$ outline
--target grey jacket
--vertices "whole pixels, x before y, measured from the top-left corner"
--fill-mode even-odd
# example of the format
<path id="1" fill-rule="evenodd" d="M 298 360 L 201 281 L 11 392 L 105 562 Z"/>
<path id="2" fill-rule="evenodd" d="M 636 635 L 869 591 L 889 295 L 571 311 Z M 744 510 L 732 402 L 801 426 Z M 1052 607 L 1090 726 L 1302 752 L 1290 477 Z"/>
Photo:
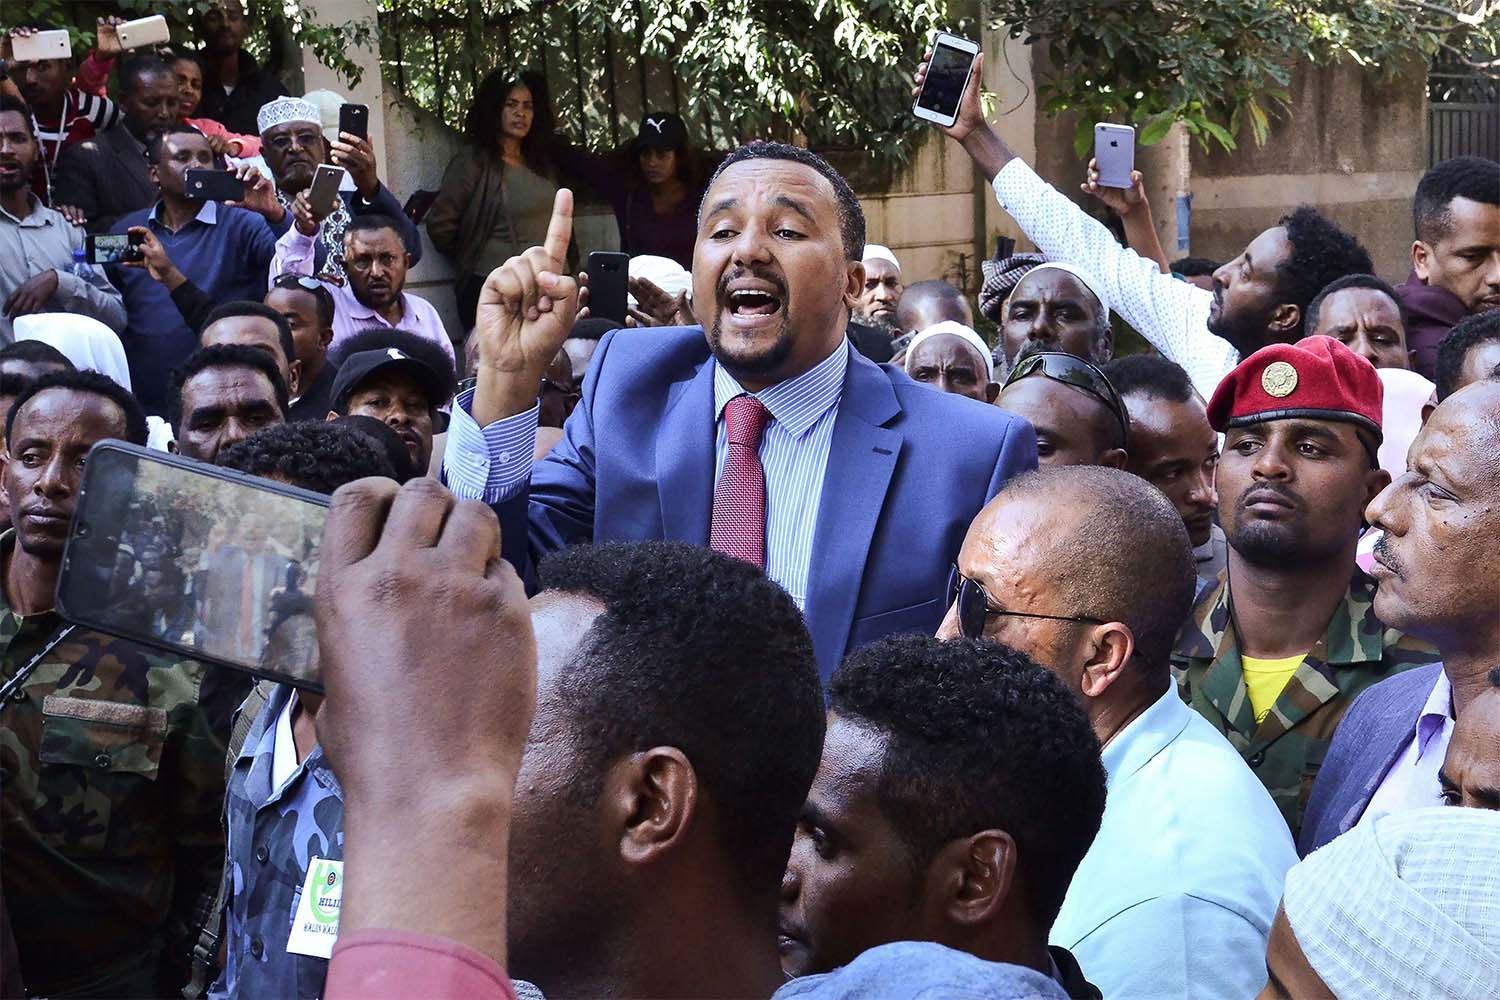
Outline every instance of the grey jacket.
<path id="1" fill-rule="evenodd" d="M 1418 719 L 1443 667 L 1440 663 L 1399 673 L 1370 687 L 1355 698 L 1339 725 L 1311 791 L 1299 836 L 1298 851 L 1304 857 L 1352 828 L 1359 820 L 1388 770 L 1415 736 Z"/>
<path id="2" fill-rule="evenodd" d="M 782 986 L 771 1000 L 1067 1000 L 1067 995 L 1056 981 L 1041 973 L 1021 966 L 987 962 L 972 955 L 929 942 L 897 942 L 870 949 L 849 964 L 831 973 L 798 978 Z"/>

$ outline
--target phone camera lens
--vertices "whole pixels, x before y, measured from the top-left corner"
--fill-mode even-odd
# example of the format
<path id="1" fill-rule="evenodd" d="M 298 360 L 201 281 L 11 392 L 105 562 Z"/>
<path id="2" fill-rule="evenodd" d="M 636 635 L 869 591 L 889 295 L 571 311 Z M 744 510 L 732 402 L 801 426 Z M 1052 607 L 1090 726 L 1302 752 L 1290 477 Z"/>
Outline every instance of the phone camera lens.
<path id="1" fill-rule="evenodd" d="M 1111 139 L 1110 146 L 1113 147 L 1117 148 L 1118 146 L 1118 141 L 1112 140 Z"/>
<path id="2" fill-rule="evenodd" d="M 81 538 L 85 538 L 89 536 L 90 532 L 88 525 L 84 523 L 75 524 L 74 532 L 75 536 Z"/>

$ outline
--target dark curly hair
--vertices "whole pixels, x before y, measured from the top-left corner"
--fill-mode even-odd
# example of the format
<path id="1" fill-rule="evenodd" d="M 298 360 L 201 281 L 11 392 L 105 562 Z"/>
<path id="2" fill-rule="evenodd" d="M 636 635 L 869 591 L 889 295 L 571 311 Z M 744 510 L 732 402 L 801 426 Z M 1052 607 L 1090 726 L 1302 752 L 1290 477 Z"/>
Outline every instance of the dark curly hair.
<path id="1" fill-rule="evenodd" d="M 1443 161 L 1430 168 L 1419 181 L 1413 201 L 1413 225 L 1416 239 L 1429 244 L 1437 242 L 1447 236 L 1452 224 L 1451 202 L 1458 197 L 1494 206 L 1500 205 L 1500 162 L 1477 156 L 1460 156 Z"/>
<path id="2" fill-rule="evenodd" d="M 6 418 L 6 445 L 10 445 L 15 418 L 25 404 L 40 393 L 50 389 L 61 389 L 103 396 L 119 406 L 125 419 L 125 441 L 142 446 L 147 443 L 148 430 L 145 412 L 134 395 L 107 376 L 91 370 L 62 369 L 45 373 L 27 386 L 18 394 Z"/>
<path id="3" fill-rule="evenodd" d="M 794 162 L 809 167 L 829 181 L 835 193 L 842 241 L 847 259 L 853 261 L 861 260 L 866 239 L 866 220 L 858 199 L 849 184 L 828 161 L 807 149 L 777 142 L 753 141 L 739 147 L 730 153 L 714 172 L 705 191 L 699 210 L 700 222 L 704 207 L 707 203 L 707 194 L 722 173 L 735 164 L 756 159 L 776 159 Z"/>
<path id="4" fill-rule="evenodd" d="M 518 74 L 502 69 L 495 69 L 481 81 L 466 117 L 464 139 L 467 144 L 477 149 L 499 155 L 501 143 L 501 111 L 510 92 L 517 87 L 524 87 L 532 94 L 533 116 L 531 128 L 521 143 L 521 155 L 529 169 L 538 174 L 550 174 L 552 166 L 549 147 L 554 138 L 555 122 L 550 103 L 549 87 L 543 74 L 535 71 L 524 71 Z"/>
<path id="5" fill-rule="evenodd" d="M 398 329 L 372 327 L 358 332 L 339 343 L 336 349 L 329 352 L 328 360 L 335 365 L 340 365 L 351 355 L 365 351 L 396 349 L 425 364 L 442 377 L 446 388 L 445 396 L 450 397 L 455 393 L 457 381 L 453 359 L 437 344 L 415 333 Z"/>
<path id="6" fill-rule="evenodd" d="M 1470 352 L 1480 345 L 1489 342 L 1500 342 L 1500 307 L 1465 317 L 1449 331 L 1439 343 L 1435 371 L 1436 393 L 1440 403 L 1459 389 L 1465 363 Z"/>
<path id="7" fill-rule="evenodd" d="M 1323 305 L 1330 296 L 1340 291 L 1351 288 L 1375 290 L 1385 295 L 1396 305 L 1402 326 L 1403 337 L 1408 327 L 1408 314 L 1404 303 L 1391 285 L 1374 274 L 1350 274 L 1332 282 L 1319 291 L 1306 308 L 1304 318 L 1305 332 L 1310 335 L 1316 328 L 1318 319 Z"/>
<path id="8" fill-rule="evenodd" d="M 304 421 L 266 427 L 225 449 L 218 455 L 217 464 L 251 475 L 283 480 L 297 487 L 329 495 L 342 485 L 371 476 L 396 478 L 391 462 L 373 440 L 352 430 L 326 422 Z"/>
<path id="9" fill-rule="evenodd" d="M 1116 359 L 1102 366 L 1101 370 L 1122 398 L 1134 395 L 1176 403 L 1186 403 L 1196 395 L 1196 391 L 1186 371 L 1179 365 L 1163 357 L 1154 355 L 1138 354 Z"/>
<path id="10" fill-rule="evenodd" d="M 609 761 L 656 746 L 674 746 L 687 755 L 703 791 L 718 807 L 725 855 L 733 860 L 743 898 L 754 900 L 778 893 L 800 811 L 820 761 L 824 726 L 824 700 L 811 639 L 795 602 L 759 569 L 706 548 L 666 540 L 573 547 L 551 555 L 539 566 L 542 589 L 581 595 L 602 603 L 606 609 L 586 632 L 556 684 L 567 695 L 566 713 L 577 722 L 574 739 L 595 773 L 576 776 L 573 783 L 591 798 Z"/>
<path id="11" fill-rule="evenodd" d="M 261 302 L 249 300 L 237 300 L 223 303 L 212 310 L 204 320 L 201 330 L 205 330 L 224 318 L 253 317 L 264 319 L 276 326 L 278 340 L 288 365 L 296 360 L 295 343 L 290 324 L 283 314 Z"/>
<path id="12" fill-rule="evenodd" d="M 1317 293 L 1334 281 L 1347 275 L 1371 273 L 1372 260 L 1358 240 L 1311 206 L 1304 205 L 1279 220 L 1278 225 L 1283 226 L 1292 249 L 1290 255 L 1278 268 L 1278 282 L 1282 301 L 1297 306 L 1302 314 L 1303 325 L 1293 332 L 1292 339 L 1300 338 L 1306 332 L 1306 310 Z"/>
<path id="13" fill-rule="evenodd" d="M 849 656 L 830 681 L 829 703 L 832 714 L 887 736 L 878 785 L 879 804 L 909 848 L 915 876 L 946 843 L 990 829 L 1004 830 L 1015 839 L 1027 899 L 1040 926 L 1049 927 L 1059 911 L 1072 878 L 1100 827 L 1107 785 L 1099 743 L 1078 700 L 1056 676 L 1016 650 L 989 642 L 912 636 L 880 639 Z"/>
<path id="14" fill-rule="evenodd" d="M 253 369 L 266 377 L 272 386 L 281 412 L 285 416 L 289 403 L 288 389 L 276 364 L 264 350 L 237 344 L 223 344 L 198 349 L 170 374 L 168 384 L 168 423 L 175 433 L 180 433 L 182 415 L 182 390 L 187 381 L 206 369 L 220 367 L 236 368 L 241 367 Z"/>

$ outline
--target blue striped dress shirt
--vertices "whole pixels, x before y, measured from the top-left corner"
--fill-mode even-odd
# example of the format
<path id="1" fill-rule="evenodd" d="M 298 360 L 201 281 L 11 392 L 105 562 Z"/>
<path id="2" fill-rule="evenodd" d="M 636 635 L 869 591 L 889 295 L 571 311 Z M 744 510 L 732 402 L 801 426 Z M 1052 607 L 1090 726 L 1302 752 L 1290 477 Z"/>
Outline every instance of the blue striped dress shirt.
<path id="1" fill-rule="evenodd" d="M 754 394 L 774 417 L 763 433 L 759 451 L 766 478 L 767 504 L 766 572 L 769 577 L 789 592 L 800 607 L 805 608 L 814 536 L 833 431 L 851 349 L 844 339 L 821 363 L 801 375 Z M 538 408 L 493 422 L 481 429 L 469 414 L 473 390 L 459 396 L 453 412 L 442 469 L 448 486 L 460 499 L 478 499 L 493 505 L 513 497 L 529 483 L 537 422 Z M 710 359 L 714 369 L 716 440 L 715 481 L 723 470 L 727 449 L 723 409 L 730 399 L 745 392 L 733 376 Z"/>

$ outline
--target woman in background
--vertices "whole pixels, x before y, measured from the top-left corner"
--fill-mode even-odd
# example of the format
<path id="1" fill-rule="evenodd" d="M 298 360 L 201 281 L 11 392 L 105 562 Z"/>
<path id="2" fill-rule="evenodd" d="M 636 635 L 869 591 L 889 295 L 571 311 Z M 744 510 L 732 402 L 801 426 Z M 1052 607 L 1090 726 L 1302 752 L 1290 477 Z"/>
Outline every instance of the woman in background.
<path id="1" fill-rule="evenodd" d="M 468 115 L 464 148 L 451 159 L 425 224 L 433 245 L 453 260 L 458 274 L 454 290 L 464 331 L 472 330 L 480 290 L 487 275 L 510 258 L 544 242 L 557 185 L 548 152 L 553 123 L 545 101 L 545 83 L 539 74 L 525 73 L 515 76 L 498 69 L 484 78 Z M 577 252 L 570 249 L 570 268 Z"/>

